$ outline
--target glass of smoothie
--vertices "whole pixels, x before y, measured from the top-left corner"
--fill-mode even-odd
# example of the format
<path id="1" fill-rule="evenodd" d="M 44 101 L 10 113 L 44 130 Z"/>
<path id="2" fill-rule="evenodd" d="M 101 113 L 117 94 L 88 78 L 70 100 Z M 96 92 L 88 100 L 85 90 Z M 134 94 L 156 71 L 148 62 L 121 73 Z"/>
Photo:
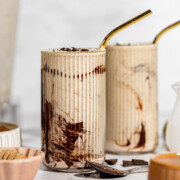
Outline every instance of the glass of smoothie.
<path id="1" fill-rule="evenodd" d="M 103 162 L 105 157 L 104 148 L 105 138 L 104 140 L 106 123 L 105 114 L 106 97 L 105 70 L 105 50 L 93 49 L 69 48 L 63 48 L 61 49 L 53 49 L 46 51 L 42 51 L 41 79 L 41 91 L 42 129 L 42 150 L 45 151 L 45 157 L 44 162 L 46 166 L 59 170 L 74 171 L 78 169 L 86 168 L 85 160 L 92 160 L 99 163 Z"/>
<path id="2" fill-rule="evenodd" d="M 153 43 L 143 44 L 138 44 L 110 45 L 106 47 L 106 63 L 107 81 L 106 88 L 107 94 L 106 98 L 107 106 L 106 116 L 107 120 L 106 143 L 106 151 L 114 153 L 134 153 L 149 152 L 155 150 L 158 143 L 158 115 L 157 76 L 158 75 L 157 68 L 157 55 L 158 47 L 157 43 L 159 39 L 164 33 L 177 26 L 180 25 L 180 20 L 164 29 L 157 35 Z"/>

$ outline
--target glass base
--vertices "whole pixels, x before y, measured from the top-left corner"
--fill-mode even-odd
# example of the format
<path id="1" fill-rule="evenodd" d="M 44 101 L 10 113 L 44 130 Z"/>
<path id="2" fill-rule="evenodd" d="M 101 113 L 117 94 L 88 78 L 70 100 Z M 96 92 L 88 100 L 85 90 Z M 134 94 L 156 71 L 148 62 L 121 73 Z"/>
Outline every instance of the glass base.
<path id="1" fill-rule="evenodd" d="M 84 168 L 79 168 L 75 169 L 74 167 L 74 169 L 70 169 L 56 168 L 48 166 L 44 163 L 43 163 L 47 168 L 52 170 L 53 171 L 59 172 L 72 173 L 77 173 L 86 172 L 90 172 L 93 170 L 90 168 L 86 168 L 88 167 Z"/>

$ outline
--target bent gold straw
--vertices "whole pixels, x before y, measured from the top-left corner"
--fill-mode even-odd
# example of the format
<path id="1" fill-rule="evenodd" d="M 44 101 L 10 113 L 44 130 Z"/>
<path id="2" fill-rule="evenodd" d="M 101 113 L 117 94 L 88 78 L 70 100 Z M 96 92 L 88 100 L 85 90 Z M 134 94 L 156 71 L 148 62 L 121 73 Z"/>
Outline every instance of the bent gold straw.
<path id="1" fill-rule="evenodd" d="M 112 37 L 113 36 L 120 31 L 135 23 L 148 16 L 153 13 L 152 12 L 150 9 L 141 14 L 128 21 L 112 30 L 104 39 L 101 44 L 99 48 L 100 49 L 104 49 L 106 46 L 108 42 Z"/>
<path id="2" fill-rule="evenodd" d="M 180 20 L 176 22 L 163 29 L 155 38 L 153 42 L 155 44 L 157 44 L 158 40 L 160 39 L 162 35 L 166 33 L 168 31 L 174 28 L 179 25 L 180 25 Z"/>

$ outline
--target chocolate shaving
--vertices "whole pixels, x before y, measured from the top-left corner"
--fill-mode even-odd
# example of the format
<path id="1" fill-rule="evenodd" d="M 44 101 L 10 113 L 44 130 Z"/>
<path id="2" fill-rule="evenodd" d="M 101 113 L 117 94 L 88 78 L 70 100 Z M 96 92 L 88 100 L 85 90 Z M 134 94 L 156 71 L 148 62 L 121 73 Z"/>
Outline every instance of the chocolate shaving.
<path id="1" fill-rule="evenodd" d="M 105 162 L 109 165 L 115 165 L 117 163 L 118 159 L 106 159 Z"/>
<path id="2" fill-rule="evenodd" d="M 59 50 L 63 51 L 66 51 L 66 48 L 62 48 Z"/>
<path id="3" fill-rule="evenodd" d="M 85 51 L 90 51 L 87 49 L 81 49 L 80 51 L 84 52 Z"/>
<path id="4" fill-rule="evenodd" d="M 73 51 L 69 48 L 66 48 L 66 51 Z"/>
<path id="5" fill-rule="evenodd" d="M 74 47 L 72 47 L 72 51 L 79 51 L 79 49 Z"/>
<path id="6" fill-rule="evenodd" d="M 91 51 L 91 47 L 90 49 L 80 48 L 70 47 L 72 48 L 66 48 L 65 47 L 58 49 L 54 49 L 52 50 L 53 52 L 60 51 L 75 52 L 87 52 Z"/>

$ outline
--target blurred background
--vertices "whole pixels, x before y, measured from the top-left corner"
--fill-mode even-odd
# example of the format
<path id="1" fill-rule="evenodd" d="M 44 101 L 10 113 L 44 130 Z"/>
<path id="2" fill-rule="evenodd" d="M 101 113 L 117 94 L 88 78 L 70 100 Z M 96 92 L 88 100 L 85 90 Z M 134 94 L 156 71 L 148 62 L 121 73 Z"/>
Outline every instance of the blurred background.
<path id="1" fill-rule="evenodd" d="M 148 9 L 152 10 L 153 14 L 132 26 L 122 31 L 111 39 L 109 43 L 112 44 L 119 42 L 126 43 L 140 43 L 147 42 L 151 43 L 157 34 L 165 27 L 180 19 L 180 1 L 178 0 L 122 0 L 68 0 L 64 1 L 60 0 L 20 0 L 19 8 L 17 32 L 13 76 L 12 97 L 16 99 L 20 106 L 20 110 L 21 118 L 26 121 L 35 116 L 40 118 L 40 71 L 41 57 L 40 50 L 50 48 L 58 48 L 66 46 L 85 47 L 98 47 L 107 33 L 117 26 Z M 168 32 L 158 43 L 158 69 L 159 73 L 158 77 L 159 81 L 159 110 L 161 117 L 164 122 L 169 116 L 173 108 L 176 96 L 175 91 L 174 93 L 170 86 L 180 80 L 180 26 Z"/>

